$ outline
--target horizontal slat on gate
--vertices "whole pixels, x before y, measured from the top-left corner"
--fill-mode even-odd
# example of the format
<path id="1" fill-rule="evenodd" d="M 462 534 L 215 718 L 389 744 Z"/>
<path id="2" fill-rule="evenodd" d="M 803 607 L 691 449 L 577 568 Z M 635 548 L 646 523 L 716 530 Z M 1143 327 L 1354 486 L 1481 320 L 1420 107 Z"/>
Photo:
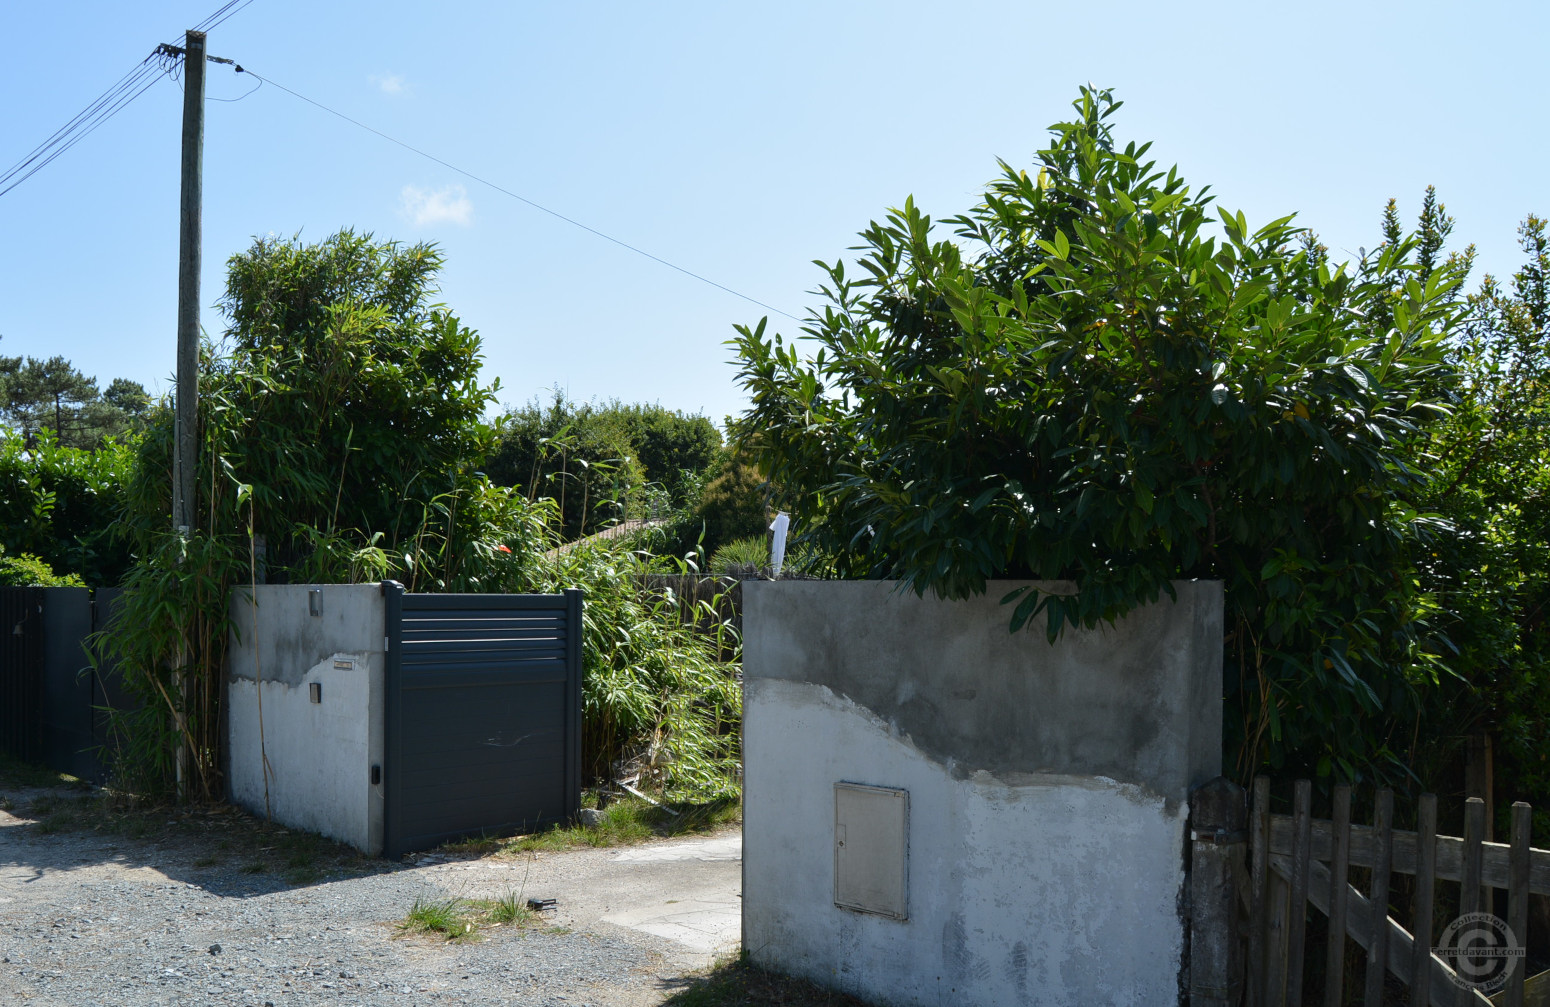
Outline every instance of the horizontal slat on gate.
<path id="1" fill-rule="evenodd" d="M 519 625 L 564 624 L 564 609 L 470 609 L 462 610 L 444 609 L 433 611 L 411 611 L 404 614 L 403 619 L 406 624 L 421 624 L 440 621 L 449 622 L 483 622 Z"/>
<path id="2" fill-rule="evenodd" d="M 533 654 L 554 654 L 563 655 L 563 639 L 547 638 L 542 640 L 516 641 L 477 639 L 450 641 L 438 641 L 423 643 L 413 640 L 406 640 L 403 645 L 405 657 L 417 654 L 452 655 L 464 653 L 498 652 L 521 656 Z"/>
<path id="3" fill-rule="evenodd" d="M 405 620 L 405 640 L 438 640 L 442 638 L 461 638 L 460 633 L 482 638 L 486 635 L 528 634 L 554 634 L 566 631 L 565 624 L 551 618 L 519 621 L 515 623 L 511 620 L 449 620 L 445 617 L 434 620 Z"/>
<path id="4" fill-rule="evenodd" d="M 405 645 L 435 644 L 471 640 L 520 643 L 528 641 L 551 641 L 564 636 L 564 630 L 556 627 L 494 627 L 481 625 L 477 626 L 430 629 L 417 629 L 405 637 Z"/>
<path id="5" fill-rule="evenodd" d="M 1482 843 L 1482 884 L 1504 890 L 1508 888 L 1508 861 L 1510 846 L 1498 843 Z M 1436 850 L 1436 878 L 1457 882 L 1462 879 L 1464 841 L 1456 837 L 1438 836 Z M 1351 831 L 1350 862 L 1351 866 L 1372 867 L 1377 854 L 1377 840 L 1372 829 L 1366 826 L 1353 826 Z M 1396 831 L 1393 838 L 1393 870 L 1398 873 L 1416 874 L 1417 844 L 1415 833 Z M 1531 862 L 1531 890 L 1537 894 L 1550 894 L 1550 853 L 1534 850 Z M 1276 854 L 1289 853 L 1291 844 L 1291 828 L 1289 816 L 1274 815 L 1271 819 L 1270 851 Z M 1312 831 L 1312 857 L 1328 861 L 1332 847 L 1331 825 L 1327 822 L 1315 822 Z"/>
<path id="6" fill-rule="evenodd" d="M 407 664 L 424 665 L 432 664 L 498 662 L 505 664 L 525 662 L 564 661 L 564 649 L 560 647 L 537 647 L 521 650 L 499 647 L 472 647 L 455 650 L 444 650 L 439 648 L 404 646 L 401 651 L 402 660 Z"/>
<path id="7" fill-rule="evenodd" d="M 502 684 L 521 685 L 548 684 L 563 678 L 562 670 L 556 667 L 560 662 L 544 661 L 521 662 L 482 659 L 473 661 L 410 665 L 406 669 L 403 685 L 412 689 L 495 686 Z"/>
<path id="8" fill-rule="evenodd" d="M 563 601 L 556 601 L 560 596 L 525 595 L 465 595 L 449 594 L 423 595 L 405 594 L 403 610 L 406 621 L 419 613 L 467 613 L 473 615 L 487 614 L 492 611 L 537 611 L 564 612 Z"/>

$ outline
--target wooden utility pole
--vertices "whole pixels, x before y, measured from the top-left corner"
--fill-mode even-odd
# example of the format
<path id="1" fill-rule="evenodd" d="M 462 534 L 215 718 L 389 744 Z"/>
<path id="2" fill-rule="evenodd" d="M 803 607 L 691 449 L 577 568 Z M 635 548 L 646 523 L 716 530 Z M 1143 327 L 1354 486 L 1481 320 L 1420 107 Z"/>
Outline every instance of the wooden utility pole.
<path id="1" fill-rule="evenodd" d="M 183 63 L 184 98 L 181 167 L 179 293 L 177 320 L 177 355 L 173 503 L 173 529 L 187 536 L 195 530 L 196 470 L 198 455 L 197 418 L 200 332 L 199 311 L 202 229 L 201 224 L 206 38 L 204 31 L 187 30 Z M 183 670 L 192 656 L 190 643 L 186 638 L 173 677 L 173 690 L 182 708 L 173 711 L 178 738 L 175 754 L 175 772 L 179 800 L 187 799 L 190 773 L 187 720 L 189 676 Z"/>
<path id="2" fill-rule="evenodd" d="M 174 476 L 172 517 L 174 528 L 191 533 L 195 525 L 195 472 L 197 464 L 197 415 L 200 326 L 199 316 L 201 249 L 202 155 L 204 128 L 206 33 L 189 29 L 186 34 L 183 68 L 184 97 L 181 168 L 179 290 L 177 321 L 177 353 Z"/>

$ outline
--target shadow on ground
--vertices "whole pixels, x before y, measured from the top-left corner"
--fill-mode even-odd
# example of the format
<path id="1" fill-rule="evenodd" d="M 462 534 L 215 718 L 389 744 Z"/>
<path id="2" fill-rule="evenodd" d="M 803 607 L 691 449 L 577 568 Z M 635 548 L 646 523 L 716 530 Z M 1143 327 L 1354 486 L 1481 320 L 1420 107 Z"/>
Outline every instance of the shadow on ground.
<path id="1" fill-rule="evenodd" d="M 217 895 L 242 898 L 315 885 L 345 878 L 403 870 L 406 865 L 368 857 L 323 837 L 267 823 L 231 806 L 187 807 L 143 806 L 75 782 L 52 786 L 0 786 L 0 866 L 8 867 L 9 880 L 24 884 L 50 871 L 68 871 L 89 865 L 112 862 L 128 869 L 151 867 L 172 880 L 194 885 Z"/>
<path id="2" fill-rule="evenodd" d="M 866 1002 L 849 995 L 827 990 L 810 982 L 767 971 L 739 956 L 700 974 L 661 982 L 658 986 L 667 997 L 663 1002 L 664 1007 L 730 1007 L 750 1004 L 771 1005 L 778 1007 L 867 1007 Z"/>

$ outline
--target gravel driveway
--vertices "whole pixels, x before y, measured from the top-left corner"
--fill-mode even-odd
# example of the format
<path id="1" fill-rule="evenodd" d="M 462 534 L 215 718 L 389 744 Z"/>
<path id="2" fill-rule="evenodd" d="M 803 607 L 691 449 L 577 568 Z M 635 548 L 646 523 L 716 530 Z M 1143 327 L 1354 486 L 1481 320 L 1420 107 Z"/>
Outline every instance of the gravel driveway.
<path id="1" fill-rule="evenodd" d="M 662 1003 L 714 954 L 736 948 L 741 839 L 736 831 L 704 839 L 678 839 L 622 849 L 533 854 L 518 859 L 425 857 L 409 865 L 360 860 L 352 870 L 329 870 L 314 883 L 292 886 L 271 872 L 247 873 L 240 862 L 213 862 L 206 844 L 182 834 L 134 839 L 88 831 L 47 832 L 24 816 L 28 794 L 10 793 L 16 814 L 0 811 L 0 994 L 7 1000 L 43 1005 L 200 1004 L 240 1005 L 351 1004 L 499 1004 L 632 1007 Z M 399 935 L 396 926 L 417 898 L 495 898 L 511 891 L 559 901 L 535 926 L 494 928 L 473 944 Z"/>

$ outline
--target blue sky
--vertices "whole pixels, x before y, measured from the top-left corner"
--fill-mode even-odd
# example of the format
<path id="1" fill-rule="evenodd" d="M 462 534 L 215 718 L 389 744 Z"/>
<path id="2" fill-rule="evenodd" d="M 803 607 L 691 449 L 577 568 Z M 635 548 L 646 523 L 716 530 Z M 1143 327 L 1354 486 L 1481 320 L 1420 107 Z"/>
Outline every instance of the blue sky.
<path id="1" fill-rule="evenodd" d="M 1025 165 L 1085 81 L 1118 89 L 1122 137 L 1155 141 L 1154 156 L 1258 223 L 1294 211 L 1341 257 L 1374 243 L 1383 201 L 1395 195 L 1409 223 L 1429 182 L 1458 220 L 1455 242 L 1477 244 L 1482 268 L 1506 275 L 1518 264 L 1514 230 L 1526 212 L 1550 213 L 1543 53 L 1550 38 L 1550 5 L 1531 3 L 1028 3 L 534 4 L 255 0 L 210 34 L 210 51 L 550 208 L 799 317 L 815 302 L 816 260 L 845 255 L 858 230 L 909 195 L 936 218 L 965 210 L 1002 159 Z M 208 114 L 205 154 L 204 326 L 217 335 L 225 259 L 265 233 L 319 239 L 344 226 L 406 241 L 437 241 L 447 258 L 441 298 L 485 339 L 486 377 L 499 377 L 507 405 L 559 386 L 576 398 L 651 401 L 720 418 L 743 408 L 724 339 L 765 310 L 617 247 L 343 122 L 279 90 L 211 64 L 208 94 Z M 0 203 L 0 354 L 65 355 L 102 384 L 123 375 L 165 391 L 174 365 L 180 87 L 165 79 Z M 14 41 L 0 67 L 0 171 L 16 162 L 163 41 L 175 42 L 221 2 L 84 2 L 9 6 L 0 17 Z M 791 335 L 799 326 L 777 315 L 771 324 Z"/>

